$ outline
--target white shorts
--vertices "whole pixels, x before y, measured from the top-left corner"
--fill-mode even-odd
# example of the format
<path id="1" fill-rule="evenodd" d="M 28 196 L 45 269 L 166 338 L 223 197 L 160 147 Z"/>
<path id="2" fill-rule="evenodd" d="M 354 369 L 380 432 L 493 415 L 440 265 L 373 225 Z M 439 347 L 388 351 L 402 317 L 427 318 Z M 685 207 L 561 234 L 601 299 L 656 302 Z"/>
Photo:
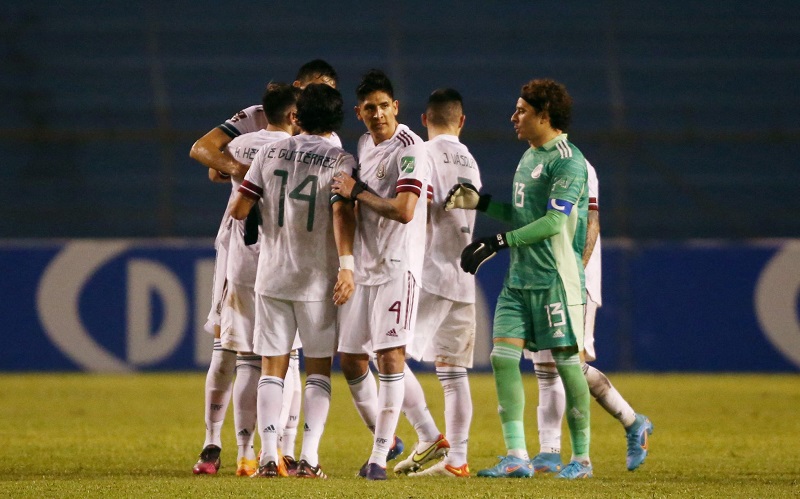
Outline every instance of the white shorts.
<path id="1" fill-rule="evenodd" d="M 472 368 L 473 362 L 473 355 L 475 343 L 476 320 L 475 305 L 471 303 L 456 302 L 422 290 L 420 294 L 419 309 L 413 340 L 407 347 L 407 355 L 418 361 L 442 362 L 460 367 Z"/>
<path id="2" fill-rule="evenodd" d="M 316 358 L 334 357 L 337 340 L 336 317 L 336 308 L 332 301 L 305 302 L 281 300 L 257 294 L 255 298 L 256 314 L 253 351 L 261 356 L 275 356 L 288 354 L 299 346 L 295 342 L 297 335 L 301 339 L 305 357 Z"/>
<path id="3" fill-rule="evenodd" d="M 226 269 L 227 271 L 228 248 L 227 243 L 223 244 L 218 245 L 216 252 L 213 283 L 212 288 L 212 297 L 211 306 L 204 329 L 209 333 L 213 335 L 215 326 L 221 326 L 221 315 L 227 288 Z"/>
<path id="4" fill-rule="evenodd" d="M 593 301 L 587 295 L 587 302 L 584 307 L 584 353 L 586 362 L 590 362 L 596 360 L 596 355 L 594 345 L 594 332 L 596 312 L 599 307 L 597 303 Z M 554 359 L 550 350 L 545 350 L 534 352 L 524 350 L 523 354 L 526 359 L 532 360 L 535 364 L 550 363 L 555 363 Z"/>
<path id="5" fill-rule="evenodd" d="M 223 349 L 241 352 L 251 352 L 253 348 L 253 334 L 255 318 L 255 293 L 254 288 L 234 283 L 230 279 L 227 283 L 227 292 L 223 304 L 221 319 L 221 344 Z"/>
<path id="6" fill-rule="evenodd" d="M 355 291 L 348 302 L 340 307 L 340 327 L 339 352 L 354 354 L 369 353 L 404 346 L 413 340 L 413 335 L 420 289 L 411 273 L 406 271 L 401 277 L 380 285 L 372 286 L 356 285 Z"/>

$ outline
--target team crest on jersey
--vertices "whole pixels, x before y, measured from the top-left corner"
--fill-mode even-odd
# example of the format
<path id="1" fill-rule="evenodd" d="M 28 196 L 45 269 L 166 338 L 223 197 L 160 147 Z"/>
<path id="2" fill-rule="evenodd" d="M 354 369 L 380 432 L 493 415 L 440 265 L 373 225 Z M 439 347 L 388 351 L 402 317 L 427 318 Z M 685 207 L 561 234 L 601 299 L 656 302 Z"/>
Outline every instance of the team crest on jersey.
<path id="1" fill-rule="evenodd" d="M 531 173 L 531 178 L 536 179 L 540 177 L 543 169 L 543 164 L 540 163 L 535 167 Z"/>
<path id="2" fill-rule="evenodd" d="M 413 173 L 415 166 L 415 158 L 412 156 L 408 156 L 401 159 L 401 168 L 403 172 L 408 173 Z"/>
<path id="3" fill-rule="evenodd" d="M 376 175 L 377 179 L 381 179 L 385 178 L 386 172 L 386 166 L 385 162 L 381 162 L 379 165 Z"/>

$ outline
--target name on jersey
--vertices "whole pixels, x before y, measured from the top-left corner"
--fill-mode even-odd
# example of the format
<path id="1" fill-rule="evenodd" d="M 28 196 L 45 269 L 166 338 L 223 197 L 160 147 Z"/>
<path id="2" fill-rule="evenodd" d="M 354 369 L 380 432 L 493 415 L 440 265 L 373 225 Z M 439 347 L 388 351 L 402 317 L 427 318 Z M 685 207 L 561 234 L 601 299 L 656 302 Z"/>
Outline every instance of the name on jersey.
<path id="1" fill-rule="evenodd" d="M 234 156 L 238 158 L 247 159 L 252 162 L 255 156 L 259 149 L 260 148 L 255 148 L 251 147 L 247 148 L 237 147 L 234 152 Z"/>
<path id="2" fill-rule="evenodd" d="M 334 168 L 343 160 L 344 156 L 340 155 L 335 157 L 331 157 L 317 154 L 317 153 L 298 150 L 291 150 L 283 148 L 279 150 L 274 147 L 270 147 L 267 153 L 267 158 L 276 158 L 294 162 L 302 163 L 317 166 L 321 166 L 325 168 Z"/>
<path id="3" fill-rule="evenodd" d="M 452 164 L 457 166 L 461 166 L 469 168 L 475 168 L 475 162 L 471 157 L 464 155 L 456 153 L 443 152 L 443 163 L 448 164 Z"/>

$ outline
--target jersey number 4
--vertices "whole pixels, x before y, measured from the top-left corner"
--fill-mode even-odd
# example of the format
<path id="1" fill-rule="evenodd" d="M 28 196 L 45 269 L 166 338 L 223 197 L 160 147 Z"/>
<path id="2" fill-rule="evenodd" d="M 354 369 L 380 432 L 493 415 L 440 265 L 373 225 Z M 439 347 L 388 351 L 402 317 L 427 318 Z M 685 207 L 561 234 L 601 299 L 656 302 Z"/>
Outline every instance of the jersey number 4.
<path id="1" fill-rule="evenodd" d="M 293 200 L 305 202 L 309 203 L 306 228 L 309 233 L 313 230 L 318 182 L 318 177 L 315 175 L 308 175 L 289 193 L 288 197 Z M 284 170 L 275 170 L 273 173 L 281 179 L 280 195 L 278 213 L 278 224 L 281 228 L 284 225 L 286 194 L 289 172 Z"/>

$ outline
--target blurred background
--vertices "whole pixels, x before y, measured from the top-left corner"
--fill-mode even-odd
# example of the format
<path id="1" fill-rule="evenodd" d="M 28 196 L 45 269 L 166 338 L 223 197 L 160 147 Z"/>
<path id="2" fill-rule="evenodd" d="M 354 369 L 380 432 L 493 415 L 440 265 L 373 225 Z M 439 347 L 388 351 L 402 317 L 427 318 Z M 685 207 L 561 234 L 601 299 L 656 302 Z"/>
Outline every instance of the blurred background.
<path id="1" fill-rule="evenodd" d="M 430 91 L 448 85 L 463 93 L 467 123 L 462 137 L 481 166 L 485 191 L 509 201 L 514 167 L 527 146 L 517 141 L 509 121 L 521 84 L 537 76 L 563 81 L 575 100 L 570 138 L 598 169 L 603 242 L 605 303 L 598 316 L 599 348 L 611 370 L 796 370 L 800 363 L 800 252 L 794 239 L 800 235 L 800 95 L 795 86 L 800 75 L 800 2 L 783 0 L 767 3 L 731 1 L 421 2 L 130 2 L 112 1 L 51 2 L 31 0 L 4 7 L 0 19 L 0 93 L 0 154 L 5 181 L 0 184 L 0 222 L 3 319 L 23 339 L 0 357 L 0 369 L 90 369 L 63 346 L 90 341 L 129 368 L 191 368 L 202 364 L 203 355 L 191 353 L 204 293 L 197 262 L 213 260 L 212 242 L 230 190 L 208 182 L 205 169 L 188 156 L 193 141 L 243 108 L 258 103 L 267 81 L 292 81 L 300 64 L 323 57 L 336 68 L 347 108 L 355 105 L 354 90 L 363 72 L 374 67 L 384 69 L 394 82 L 402 122 L 425 137 L 419 118 Z M 157 276 L 142 300 L 133 300 L 129 273 L 141 258 L 169 268 L 186 297 L 182 335 L 164 355 L 137 362 L 130 331 L 140 330 L 144 350 L 152 349 L 175 319 L 167 288 Z M 78 251 L 65 268 L 87 267 L 66 303 L 46 305 L 42 282 L 55 282 L 51 295 L 66 300 L 60 272 L 52 267 L 71 251 Z M 491 275 L 481 277 L 489 313 L 505 268 L 499 258 Z M 349 111 L 340 136 L 351 152 L 364 127 Z M 481 217 L 476 235 L 495 233 L 504 228 Z M 21 351 L 47 351 L 52 363 L 24 359 Z M 71 336 L 52 331 L 73 321 Z M 722 348 L 719 358 L 708 360 L 707 353 Z M 146 314 L 142 325 L 131 317 Z"/>

